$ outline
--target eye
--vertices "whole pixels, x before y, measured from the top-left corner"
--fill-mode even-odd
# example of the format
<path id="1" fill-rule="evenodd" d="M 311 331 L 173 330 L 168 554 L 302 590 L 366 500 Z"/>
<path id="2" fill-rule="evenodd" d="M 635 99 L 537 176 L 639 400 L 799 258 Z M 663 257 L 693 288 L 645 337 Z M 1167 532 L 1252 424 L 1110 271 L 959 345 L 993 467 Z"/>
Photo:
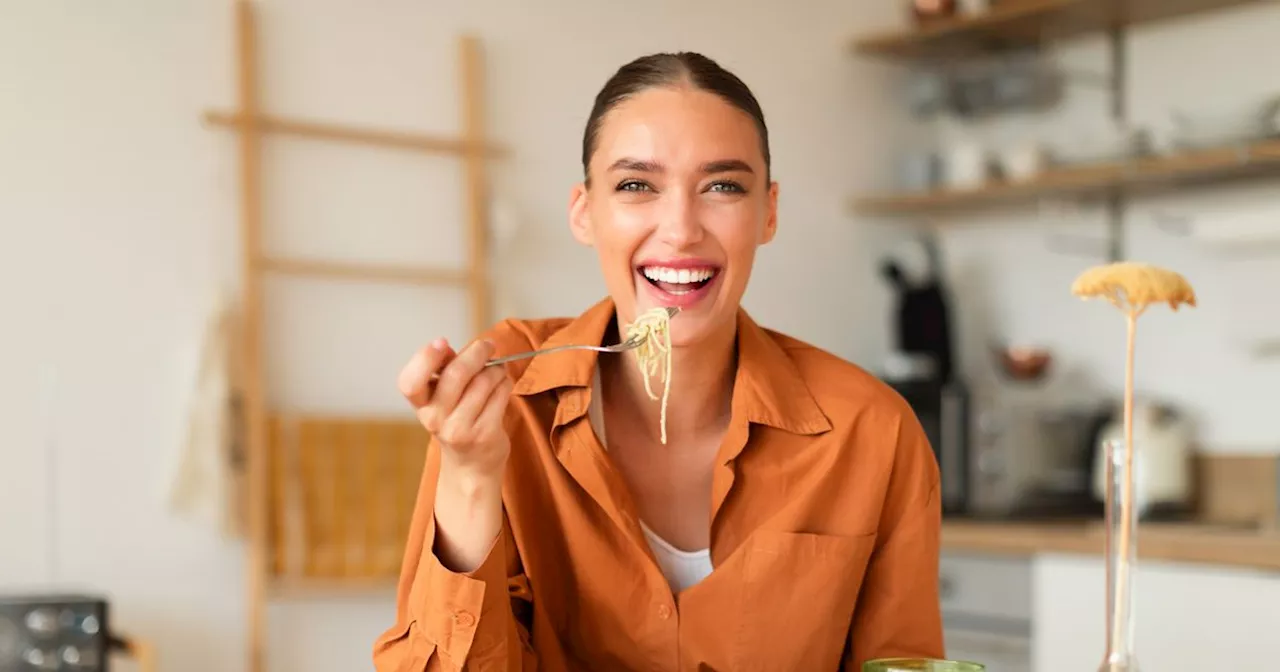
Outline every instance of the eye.
<path id="1" fill-rule="evenodd" d="M 616 188 L 617 191 L 642 192 L 651 190 L 651 187 L 647 184 L 641 181 L 631 179 L 633 180 L 625 180 L 618 184 Z"/>
<path id="2" fill-rule="evenodd" d="M 745 193 L 746 191 L 742 185 L 736 182 L 730 181 L 719 181 L 710 185 L 708 191 L 728 193 Z"/>

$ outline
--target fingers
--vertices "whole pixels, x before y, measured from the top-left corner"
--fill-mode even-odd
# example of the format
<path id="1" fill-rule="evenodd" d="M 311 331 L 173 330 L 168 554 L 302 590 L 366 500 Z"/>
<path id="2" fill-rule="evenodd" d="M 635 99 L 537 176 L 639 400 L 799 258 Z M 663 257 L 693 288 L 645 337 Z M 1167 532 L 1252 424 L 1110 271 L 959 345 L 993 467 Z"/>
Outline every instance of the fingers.
<path id="1" fill-rule="evenodd" d="M 434 392 L 430 396 L 429 405 L 441 420 L 452 412 L 467 387 L 482 369 L 494 351 L 494 345 L 486 341 L 476 341 L 466 347 L 444 367 L 436 384 Z"/>
<path id="2" fill-rule="evenodd" d="M 487 398 L 483 408 L 477 417 L 475 425 L 482 434 L 481 439 L 489 439 L 488 432 L 497 433 L 502 431 L 505 412 L 514 386 L 514 381 L 508 376 L 504 375 Z"/>
<path id="3" fill-rule="evenodd" d="M 421 409 L 429 403 L 431 398 L 431 375 L 447 365 L 456 355 L 445 339 L 440 338 L 416 353 L 400 372 L 398 379 L 398 388 L 415 409 Z"/>
<path id="4" fill-rule="evenodd" d="M 446 416 L 437 436 L 443 443 L 455 445 L 462 445 L 483 440 L 490 432 L 490 427 L 483 426 L 479 421 L 479 417 L 496 391 L 509 381 L 505 371 L 500 367 L 491 367 L 473 378 L 456 405 Z"/>

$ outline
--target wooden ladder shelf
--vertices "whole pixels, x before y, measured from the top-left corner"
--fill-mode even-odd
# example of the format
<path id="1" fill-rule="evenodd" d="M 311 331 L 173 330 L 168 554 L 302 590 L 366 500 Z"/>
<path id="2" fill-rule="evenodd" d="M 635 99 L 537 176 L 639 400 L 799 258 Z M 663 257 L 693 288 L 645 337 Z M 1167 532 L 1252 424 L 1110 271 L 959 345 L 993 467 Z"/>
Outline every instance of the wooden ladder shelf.
<path id="1" fill-rule="evenodd" d="M 239 362 L 246 465 L 248 537 L 248 672 L 266 670 L 266 605 L 269 599 L 316 586 L 354 590 L 395 585 L 428 439 L 424 430 L 411 420 L 362 417 L 340 418 L 282 413 L 272 409 L 266 398 L 264 375 L 264 276 L 271 274 L 366 282 L 457 287 L 468 291 L 472 333 L 479 334 L 489 326 L 491 300 L 488 260 L 486 162 L 507 153 L 484 138 L 480 48 L 476 37 L 462 36 L 458 47 L 462 101 L 460 138 L 354 127 L 274 116 L 260 108 L 258 64 L 258 32 L 253 2 L 234 0 L 238 110 L 206 110 L 203 122 L 233 132 L 238 136 L 242 294 L 242 338 Z M 260 151 L 262 138 L 270 134 L 377 147 L 392 150 L 456 156 L 463 160 L 468 251 L 466 267 L 459 269 L 362 264 L 269 256 L 263 253 Z"/>

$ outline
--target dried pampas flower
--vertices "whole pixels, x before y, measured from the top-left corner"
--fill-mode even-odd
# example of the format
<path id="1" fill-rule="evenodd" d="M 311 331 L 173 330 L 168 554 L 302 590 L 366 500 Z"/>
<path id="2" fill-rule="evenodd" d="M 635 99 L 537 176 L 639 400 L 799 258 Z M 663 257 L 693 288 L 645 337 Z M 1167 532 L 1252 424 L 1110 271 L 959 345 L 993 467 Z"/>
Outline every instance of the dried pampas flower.
<path id="1" fill-rule="evenodd" d="M 1151 265 L 1133 262 L 1121 262 L 1094 267 L 1081 274 L 1072 285 L 1072 293 L 1083 298 L 1104 298 L 1117 307 L 1128 312 L 1136 310 L 1139 314 L 1152 304 L 1167 303 L 1175 312 L 1182 303 L 1196 307 L 1195 289 L 1178 273 Z"/>
<path id="2" fill-rule="evenodd" d="M 1124 450 L 1125 468 L 1120 516 L 1119 538 L 1115 556 L 1110 547 L 1110 535 L 1114 527 L 1113 521 L 1108 520 L 1108 556 L 1117 558 L 1116 577 L 1111 576 L 1112 567 L 1108 562 L 1108 586 L 1114 579 L 1116 595 L 1124 595 L 1129 574 L 1128 559 L 1132 553 L 1129 520 L 1132 515 L 1134 470 L 1133 461 L 1133 381 L 1136 320 L 1150 305 L 1164 303 L 1176 312 L 1181 305 L 1197 306 L 1194 288 L 1179 274 L 1170 270 L 1136 262 L 1120 262 L 1089 268 L 1076 279 L 1071 288 L 1073 294 L 1084 299 L 1103 298 L 1125 313 L 1127 322 L 1127 348 L 1124 399 Z M 1127 614 L 1114 613 L 1118 609 L 1128 609 L 1127 604 L 1111 604 L 1109 616 L 1109 642 L 1118 642 L 1124 633 Z M 1108 486 L 1107 516 L 1112 517 L 1112 494 Z"/>

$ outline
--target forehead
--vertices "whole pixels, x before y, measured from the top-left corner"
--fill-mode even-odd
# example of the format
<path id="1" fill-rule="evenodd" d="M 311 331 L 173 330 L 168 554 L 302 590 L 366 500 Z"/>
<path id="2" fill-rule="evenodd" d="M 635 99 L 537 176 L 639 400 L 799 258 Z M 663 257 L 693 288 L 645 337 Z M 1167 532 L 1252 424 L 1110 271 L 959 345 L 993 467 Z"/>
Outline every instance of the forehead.
<path id="1" fill-rule="evenodd" d="M 675 168 L 699 166 L 708 161 L 739 159 L 761 168 L 763 163 L 759 135 L 751 116 L 713 93 L 683 87 L 647 89 L 616 105 L 601 122 L 593 165 L 609 165 L 618 158 L 651 159 Z"/>

